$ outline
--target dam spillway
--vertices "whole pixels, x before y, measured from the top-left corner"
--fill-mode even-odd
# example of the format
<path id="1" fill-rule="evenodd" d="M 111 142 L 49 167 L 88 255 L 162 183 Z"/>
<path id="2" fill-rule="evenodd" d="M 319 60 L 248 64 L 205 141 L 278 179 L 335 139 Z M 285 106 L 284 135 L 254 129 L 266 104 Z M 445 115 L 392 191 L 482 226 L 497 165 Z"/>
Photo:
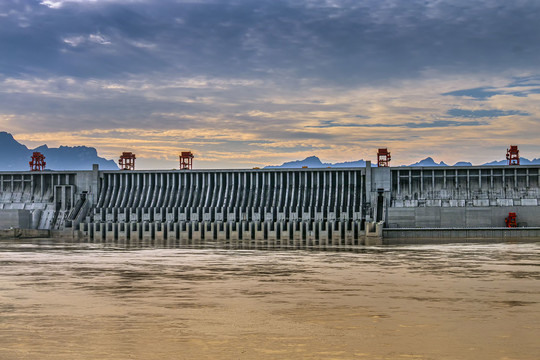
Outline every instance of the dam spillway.
<path id="1" fill-rule="evenodd" d="M 320 241 L 332 244 L 357 245 L 362 223 L 362 207 L 365 197 L 363 189 L 364 174 L 360 169 L 340 170 L 303 170 L 228 170 L 149 172 L 104 172 L 101 192 L 94 210 L 93 228 L 85 230 L 93 232 L 93 237 L 114 239 L 132 237 L 144 240 L 161 240 L 178 241 L 189 245 L 216 240 L 250 245 L 245 243 L 270 241 L 272 245 L 298 247 L 301 242 L 309 246 L 318 245 Z"/>
<path id="2" fill-rule="evenodd" d="M 213 242 L 245 246 L 265 244 L 270 247 L 292 247 L 296 248 L 357 246 L 401 235 L 406 230 L 462 229 L 470 233 L 479 229 L 503 229 L 505 216 L 510 212 L 517 213 L 519 229 L 530 229 L 529 234 L 537 235 L 535 228 L 540 227 L 540 166 L 394 167 L 371 167 L 369 162 L 365 168 L 215 170 L 125 171 L 101 171 L 96 167 L 88 171 L 0 172 L 0 228 L 14 227 L 69 232 L 92 241 L 126 241 L 168 242 L 191 245 Z"/>

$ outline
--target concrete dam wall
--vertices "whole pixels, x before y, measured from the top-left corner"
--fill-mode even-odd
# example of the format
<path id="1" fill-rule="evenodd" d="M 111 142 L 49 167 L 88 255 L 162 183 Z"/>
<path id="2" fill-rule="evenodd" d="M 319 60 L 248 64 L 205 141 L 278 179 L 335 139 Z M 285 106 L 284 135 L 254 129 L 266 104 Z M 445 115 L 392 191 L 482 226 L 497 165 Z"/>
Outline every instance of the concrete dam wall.
<path id="1" fill-rule="evenodd" d="M 76 205 L 76 198 L 80 198 L 81 194 L 88 191 L 84 180 L 89 177 L 90 172 L 58 172 L 46 171 L 44 172 L 18 172 L 14 173 L 0 172 L 0 229 L 12 228 L 49 229 L 59 229 L 65 227 L 65 222 Z"/>
<path id="2" fill-rule="evenodd" d="M 187 244 L 217 240 L 237 242 L 266 241 L 276 242 L 280 246 L 297 246 L 301 243 L 313 245 L 320 241 L 354 245 L 362 234 L 363 219 L 362 206 L 365 200 L 364 172 L 360 169 L 344 170 L 303 170 L 292 170 L 269 171 L 263 170 L 136 172 L 104 172 L 102 178 L 100 195 L 94 208 L 93 221 L 85 231 L 91 233 L 94 239 L 117 239 L 136 238 L 145 240 L 160 239 L 179 240 Z"/>
<path id="3" fill-rule="evenodd" d="M 507 166 L 489 167 L 432 168 L 392 168 L 390 201 L 386 217 L 387 226 L 391 228 L 488 227 L 505 227 L 505 218 L 509 212 L 516 212 L 518 216 L 518 226 L 540 226 L 540 209 L 539 166 Z"/>
<path id="4" fill-rule="evenodd" d="M 0 172 L 0 229 L 23 228 L 71 231 L 92 241 L 145 242 L 165 242 L 192 245 L 216 242 L 248 247 L 255 244 L 273 247 L 345 247 L 380 242 L 383 235 L 388 238 L 417 236 L 411 230 L 438 229 L 439 236 L 445 236 L 447 229 L 454 228 L 468 229 L 497 228 L 506 233 L 504 220 L 509 212 L 517 212 L 518 226 L 527 229 L 540 228 L 540 166 L 422 167 L 376 168 L 368 164 L 365 168 L 319 169 L 188 170 L 152 171 L 100 171 L 96 165 L 92 171 Z"/>

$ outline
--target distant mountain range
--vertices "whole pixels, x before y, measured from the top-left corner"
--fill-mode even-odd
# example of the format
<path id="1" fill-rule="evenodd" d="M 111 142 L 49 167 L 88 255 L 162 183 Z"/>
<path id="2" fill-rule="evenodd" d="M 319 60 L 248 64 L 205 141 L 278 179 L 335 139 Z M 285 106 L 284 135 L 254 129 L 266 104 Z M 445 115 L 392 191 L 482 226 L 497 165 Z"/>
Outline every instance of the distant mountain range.
<path id="1" fill-rule="evenodd" d="M 317 156 L 310 156 L 303 160 L 299 160 L 283 163 L 282 165 L 274 166 L 267 166 L 264 168 L 301 168 L 306 165 L 309 168 L 324 168 L 331 167 L 329 168 L 348 167 L 365 167 L 367 161 L 363 160 L 339 163 L 323 163 Z M 420 161 L 409 165 L 402 165 L 405 166 L 432 167 L 433 166 L 450 166 L 442 161 L 439 163 L 435 162 L 430 156 Z M 540 158 L 538 158 L 531 160 L 521 157 L 519 162 L 523 165 L 540 164 Z M 488 163 L 482 164 L 482 166 L 489 165 L 506 165 L 508 160 L 502 160 L 500 161 L 493 161 Z M 451 166 L 473 166 L 470 162 L 465 162 L 461 161 Z M 371 166 L 377 166 L 373 162 Z"/>
<path id="2" fill-rule="evenodd" d="M 289 162 L 285 162 L 284 164 L 276 166 L 267 166 L 264 168 L 301 168 L 304 166 L 311 168 L 342 167 L 365 167 L 366 161 L 362 160 L 331 164 L 333 163 L 322 163 L 318 157 L 314 156 L 310 156 L 302 160 L 298 160 Z"/>
<path id="3" fill-rule="evenodd" d="M 92 147 L 80 146 L 71 147 L 65 146 L 61 146 L 58 148 L 49 148 L 46 144 L 33 149 L 29 149 L 24 145 L 15 140 L 11 134 L 6 132 L 0 132 L 0 171 L 25 171 L 29 170 L 29 163 L 32 153 L 36 151 L 42 153 L 45 157 L 46 169 L 55 170 L 92 170 L 92 164 L 98 164 L 101 170 L 117 170 L 119 166 L 112 160 L 108 160 L 97 155 L 96 149 Z"/>
<path id="4" fill-rule="evenodd" d="M 29 170 L 29 162 L 33 152 L 37 151 L 42 153 L 46 158 L 46 169 L 55 170 L 92 170 L 92 164 L 98 164 L 101 170 L 119 170 L 115 161 L 106 159 L 98 156 L 96 149 L 92 147 L 80 146 L 71 147 L 67 146 L 61 146 L 58 148 L 49 148 L 46 144 L 33 149 L 29 149 L 24 145 L 15 140 L 11 134 L 6 132 L 0 132 L 0 171 L 24 171 Z M 273 166 L 267 166 L 264 168 L 301 168 L 306 165 L 309 168 L 336 168 L 365 167 L 366 161 L 362 159 L 355 161 L 336 163 L 323 163 L 317 156 L 311 156 L 301 160 L 286 162 L 281 165 Z M 413 164 L 402 166 L 421 166 L 425 167 L 440 166 L 450 166 L 443 162 L 436 163 L 430 156 Z M 522 165 L 536 164 L 540 164 L 540 157 L 532 160 L 521 157 L 520 161 Z M 506 160 L 494 161 L 481 165 L 506 165 Z M 471 162 L 457 162 L 454 166 L 472 166 Z M 372 167 L 377 165 L 372 162 Z"/>

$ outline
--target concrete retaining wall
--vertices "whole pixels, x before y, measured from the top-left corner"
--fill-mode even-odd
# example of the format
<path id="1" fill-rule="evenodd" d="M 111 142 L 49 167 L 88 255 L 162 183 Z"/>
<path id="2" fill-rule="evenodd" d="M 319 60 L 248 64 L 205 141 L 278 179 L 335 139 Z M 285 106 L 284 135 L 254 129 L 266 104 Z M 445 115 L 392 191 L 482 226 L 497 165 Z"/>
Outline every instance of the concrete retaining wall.
<path id="1" fill-rule="evenodd" d="M 50 230 L 24 229 L 11 229 L 9 230 L 0 230 L 0 239 L 16 239 L 16 238 L 20 239 L 41 238 L 50 238 Z"/>
<path id="2" fill-rule="evenodd" d="M 25 229 L 31 229 L 31 220 L 32 220 L 30 211 L 26 210 L 2 209 L 0 209 L 0 229 L 8 229 L 12 228 Z"/>
<path id="3" fill-rule="evenodd" d="M 413 229 L 383 229 L 383 244 L 389 245 L 404 244 L 425 244 L 467 242 L 475 243 L 482 242 L 536 242 L 540 241 L 540 227 L 532 228 L 435 228 Z"/>
<path id="4" fill-rule="evenodd" d="M 388 228 L 430 228 L 493 227 L 504 227 L 506 218 L 509 212 L 516 212 L 519 227 L 540 227 L 540 206 L 503 206 L 481 207 L 427 207 L 391 208 L 388 209 Z"/>

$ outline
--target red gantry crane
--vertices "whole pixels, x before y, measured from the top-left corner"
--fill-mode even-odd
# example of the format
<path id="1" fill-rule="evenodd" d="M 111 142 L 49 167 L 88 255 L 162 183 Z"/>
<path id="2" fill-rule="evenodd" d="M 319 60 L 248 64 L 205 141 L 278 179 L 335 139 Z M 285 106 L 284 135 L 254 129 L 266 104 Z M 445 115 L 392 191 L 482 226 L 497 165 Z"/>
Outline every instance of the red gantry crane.
<path id="1" fill-rule="evenodd" d="M 377 154 L 378 163 L 378 167 L 388 167 L 391 160 L 391 155 L 387 148 L 379 148 Z"/>
<path id="2" fill-rule="evenodd" d="M 519 153 L 518 146 L 516 145 L 511 145 L 509 149 L 507 149 L 506 160 L 507 158 L 508 164 L 509 165 L 520 165 Z"/>
<path id="3" fill-rule="evenodd" d="M 44 160 L 45 160 L 45 156 L 39 152 L 33 152 L 33 154 L 29 163 L 30 169 L 30 171 L 43 171 L 45 167 L 46 163 Z"/>
<path id="4" fill-rule="evenodd" d="M 179 155 L 180 169 L 181 170 L 191 170 L 193 165 L 193 160 L 194 156 L 191 151 L 186 151 L 188 152 L 181 152 L 181 155 Z"/>
<path id="5" fill-rule="evenodd" d="M 505 220 L 506 227 L 510 228 L 514 228 L 517 227 L 517 216 L 515 212 L 510 212 Z"/>
<path id="6" fill-rule="evenodd" d="M 121 170 L 135 170 L 135 161 L 136 157 L 134 153 L 130 152 L 123 152 L 119 159 L 118 163 L 119 163 Z"/>

